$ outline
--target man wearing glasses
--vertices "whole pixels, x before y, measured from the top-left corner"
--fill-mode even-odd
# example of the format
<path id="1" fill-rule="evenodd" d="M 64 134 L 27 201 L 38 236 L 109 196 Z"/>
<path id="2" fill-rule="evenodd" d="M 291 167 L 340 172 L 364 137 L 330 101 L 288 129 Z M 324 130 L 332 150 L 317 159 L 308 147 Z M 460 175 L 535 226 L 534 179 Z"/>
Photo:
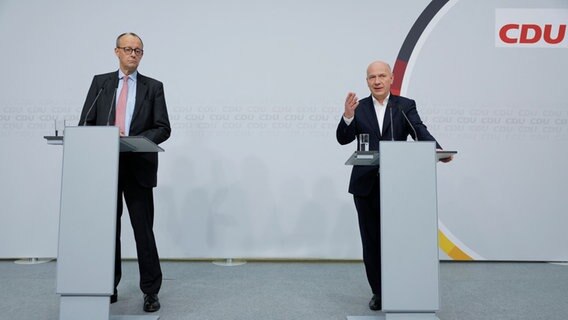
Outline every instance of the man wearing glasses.
<path id="1" fill-rule="evenodd" d="M 119 71 L 94 76 L 82 111 L 79 125 L 114 125 L 119 127 L 120 136 L 144 136 L 158 145 L 168 139 L 171 131 L 164 94 L 163 84 L 157 80 L 141 75 L 137 70 L 144 53 L 142 39 L 134 33 L 124 33 L 117 37 L 115 53 L 119 61 Z M 118 188 L 116 245 L 114 293 L 111 297 L 111 303 L 117 302 L 117 287 L 121 278 L 121 252 L 120 237 L 123 196 L 127 206 L 135 238 L 140 275 L 140 287 L 144 295 L 143 311 L 154 312 L 160 309 L 158 294 L 163 279 L 153 229 L 154 212 L 153 189 L 157 184 L 157 176 L 158 158 L 157 153 L 120 153 Z"/>

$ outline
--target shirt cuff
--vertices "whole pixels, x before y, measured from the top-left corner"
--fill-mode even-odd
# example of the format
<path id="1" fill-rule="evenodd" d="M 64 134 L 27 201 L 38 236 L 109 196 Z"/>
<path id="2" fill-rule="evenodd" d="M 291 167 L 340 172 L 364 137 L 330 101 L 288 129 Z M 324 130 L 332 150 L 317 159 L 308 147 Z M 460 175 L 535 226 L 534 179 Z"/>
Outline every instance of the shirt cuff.
<path id="1" fill-rule="evenodd" d="M 344 116 L 343 115 L 343 119 L 347 126 L 349 126 L 353 120 L 354 118 L 355 117 L 348 118 Z"/>

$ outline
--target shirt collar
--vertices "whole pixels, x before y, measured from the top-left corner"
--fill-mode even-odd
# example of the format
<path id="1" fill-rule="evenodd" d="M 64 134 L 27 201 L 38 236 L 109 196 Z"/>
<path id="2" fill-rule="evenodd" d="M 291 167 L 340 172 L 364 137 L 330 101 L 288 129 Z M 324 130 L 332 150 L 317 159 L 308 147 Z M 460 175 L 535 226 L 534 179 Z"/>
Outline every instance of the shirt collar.
<path id="1" fill-rule="evenodd" d="M 129 75 L 129 79 L 131 79 L 135 81 L 137 80 L 137 76 L 138 72 L 136 71 L 133 72 L 133 73 Z M 119 80 L 121 80 L 123 79 L 125 75 L 122 71 L 122 70 L 119 69 Z"/>
<path id="2" fill-rule="evenodd" d="M 373 103 L 373 104 L 376 108 L 385 107 L 387 106 L 390 98 L 390 92 L 385 99 L 384 98 L 383 104 L 380 104 L 378 100 L 373 96 L 372 95 Z"/>

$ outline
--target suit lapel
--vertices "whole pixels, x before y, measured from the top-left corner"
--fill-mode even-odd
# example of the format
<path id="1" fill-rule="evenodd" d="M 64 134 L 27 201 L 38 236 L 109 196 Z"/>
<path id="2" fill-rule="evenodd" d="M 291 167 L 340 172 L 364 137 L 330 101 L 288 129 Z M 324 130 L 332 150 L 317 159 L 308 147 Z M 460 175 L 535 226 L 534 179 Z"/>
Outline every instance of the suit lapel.
<path id="1" fill-rule="evenodd" d="M 376 111 L 374 107 L 372 96 L 367 100 L 368 102 L 364 109 L 366 112 L 365 119 L 369 119 L 371 123 L 371 127 L 373 131 L 373 133 L 379 140 L 381 136 L 381 134 L 379 128 L 377 116 Z"/>
<path id="2" fill-rule="evenodd" d="M 118 82 L 118 71 L 111 73 L 105 85 L 104 95 L 102 101 L 101 109 L 104 119 L 100 119 L 104 122 L 99 123 L 99 125 L 114 125 L 115 121 L 116 107 L 116 93 Z"/>
<path id="3" fill-rule="evenodd" d="M 382 133 L 383 137 L 388 131 L 392 125 L 391 120 L 391 111 L 392 113 L 392 117 L 394 120 L 397 110 L 395 107 L 397 102 L 397 98 L 391 94 L 385 111 L 385 115 L 382 128 Z"/>
<path id="4" fill-rule="evenodd" d="M 134 111 L 132 117 L 130 128 L 132 128 L 132 124 L 135 122 L 141 111 L 141 106 L 144 98 L 148 89 L 146 84 L 145 77 L 138 73 L 137 78 L 137 86 Z"/>

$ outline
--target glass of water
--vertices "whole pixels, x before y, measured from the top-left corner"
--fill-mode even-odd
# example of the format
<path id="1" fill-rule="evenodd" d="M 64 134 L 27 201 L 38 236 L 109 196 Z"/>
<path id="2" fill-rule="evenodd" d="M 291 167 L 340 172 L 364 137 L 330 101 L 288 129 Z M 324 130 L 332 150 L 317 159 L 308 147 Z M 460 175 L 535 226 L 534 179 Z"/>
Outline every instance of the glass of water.
<path id="1" fill-rule="evenodd" d="M 365 133 L 363 133 L 359 135 L 359 151 L 369 151 L 369 134 Z"/>
<path id="2" fill-rule="evenodd" d="M 54 121 L 55 136 L 63 136 L 64 134 L 64 130 L 67 125 L 66 124 L 66 120 L 65 118 L 61 119 L 55 118 Z"/>

